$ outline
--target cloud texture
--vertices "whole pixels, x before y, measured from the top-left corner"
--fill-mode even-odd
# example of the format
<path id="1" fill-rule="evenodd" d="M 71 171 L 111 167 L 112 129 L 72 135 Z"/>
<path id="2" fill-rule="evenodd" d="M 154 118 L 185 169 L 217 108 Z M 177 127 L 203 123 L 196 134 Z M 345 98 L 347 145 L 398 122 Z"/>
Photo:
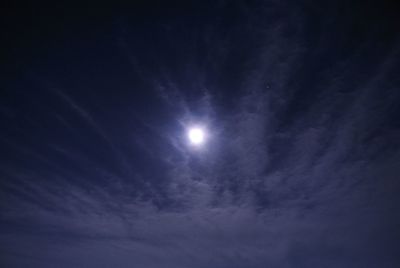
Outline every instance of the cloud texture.
<path id="1" fill-rule="evenodd" d="M 376 16 L 381 7 L 353 4 L 350 8 L 340 2 L 315 3 L 286 1 L 217 2 L 208 7 L 198 5 L 167 9 L 171 14 L 131 17 L 127 10 L 121 10 L 109 20 L 95 21 L 97 28 L 104 30 L 86 35 L 68 32 L 69 24 L 61 24 L 60 42 L 52 45 L 48 53 L 36 52 L 31 61 L 19 57 L 28 67 L 16 67 L 16 79 L 3 80 L 6 89 L 0 105 L 1 118 L 0 211 L 0 259 L 5 267 L 326 267 L 396 267 L 398 263 L 400 166 L 399 111 L 399 36 L 393 27 L 394 20 L 389 11 L 386 17 Z M 194 150 L 186 145 L 185 128 L 195 122 L 203 122 L 210 131 L 210 138 L 203 150 Z"/>

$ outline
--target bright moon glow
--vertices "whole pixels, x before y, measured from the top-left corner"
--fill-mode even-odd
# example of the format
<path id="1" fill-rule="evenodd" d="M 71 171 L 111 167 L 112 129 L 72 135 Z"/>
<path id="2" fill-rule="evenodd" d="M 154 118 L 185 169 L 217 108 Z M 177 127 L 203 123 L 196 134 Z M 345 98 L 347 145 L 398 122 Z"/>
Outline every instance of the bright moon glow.
<path id="1" fill-rule="evenodd" d="M 195 145 L 199 145 L 203 143 L 204 143 L 205 135 L 204 130 L 200 128 L 190 128 L 188 132 L 188 137 L 191 143 Z"/>

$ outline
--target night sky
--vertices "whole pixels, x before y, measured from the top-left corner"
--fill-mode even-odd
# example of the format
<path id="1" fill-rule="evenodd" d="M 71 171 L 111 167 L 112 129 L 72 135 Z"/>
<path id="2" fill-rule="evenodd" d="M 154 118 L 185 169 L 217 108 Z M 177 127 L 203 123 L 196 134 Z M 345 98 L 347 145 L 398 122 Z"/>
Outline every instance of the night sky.
<path id="1" fill-rule="evenodd" d="M 1 7 L 0 80 L 0 267 L 9 268 L 297 268 L 400 268 L 400 9 L 393 1 L 297 0 L 234 1 L 148 1 L 128 4 L 63 5 L 60 1 L 43 6 L 5 6 Z M 204 141 L 200 144 L 192 144 L 187 134 L 193 126 L 204 130 Z"/>

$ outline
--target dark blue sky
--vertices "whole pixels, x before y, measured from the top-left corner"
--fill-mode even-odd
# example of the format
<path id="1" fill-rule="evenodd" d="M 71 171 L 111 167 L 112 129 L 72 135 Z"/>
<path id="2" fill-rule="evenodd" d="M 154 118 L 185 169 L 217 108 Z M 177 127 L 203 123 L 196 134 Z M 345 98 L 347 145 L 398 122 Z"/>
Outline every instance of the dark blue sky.
<path id="1" fill-rule="evenodd" d="M 223 1 L 149 2 L 126 5 L 84 5 L 77 7 L 56 4 L 44 6 L 9 6 L 1 10 L 2 35 L 0 69 L 0 263 L 4 268 L 181 267 L 190 268 L 329 267 L 391 268 L 400 266 L 400 120 L 400 54 L 399 7 L 390 1 Z M 187 128 L 195 123 L 207 126 L 208 138 L 201 148 L 193 148 L 187 142 Z"/>

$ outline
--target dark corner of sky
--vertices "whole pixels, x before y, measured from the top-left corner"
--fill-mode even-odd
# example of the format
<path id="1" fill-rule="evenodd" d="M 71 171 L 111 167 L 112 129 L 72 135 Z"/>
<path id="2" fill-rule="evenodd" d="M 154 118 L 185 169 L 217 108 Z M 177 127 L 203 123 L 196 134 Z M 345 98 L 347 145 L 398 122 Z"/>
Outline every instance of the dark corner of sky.
<path id="1" fill-rule="evenodd" d="M 0 4 L 0 268 L 141 268 L 263 268 L 268 267 L 299 268 L 400 268 L 400 6 L 396 1 L 294 0 L 200 1 L 101 1 L 76 5 L 67 1 Z"/>

